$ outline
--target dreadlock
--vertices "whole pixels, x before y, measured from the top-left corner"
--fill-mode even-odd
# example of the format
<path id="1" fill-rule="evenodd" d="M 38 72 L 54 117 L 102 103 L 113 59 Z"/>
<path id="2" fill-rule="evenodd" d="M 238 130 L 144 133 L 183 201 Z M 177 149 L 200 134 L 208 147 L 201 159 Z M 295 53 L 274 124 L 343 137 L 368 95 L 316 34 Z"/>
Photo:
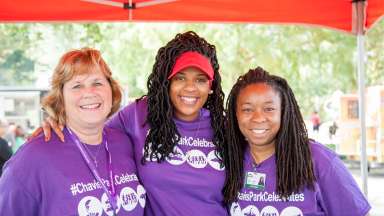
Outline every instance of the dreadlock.
<path id="1" fill-rule="evenodd" d="M 225 145 L 225 153 L 224 160 L 227 175 L 226 180 L 226 184 L 223 191 L 225 202 L 230 203 L 237 199 L 237 194 L 243 186 L 243 174 L 244 168 L 243 163 L 246 146 L 248 145 L 238 126 L 236 114 L 236 105 L 238 96 L 241 90 L 251 84 L 264 83 L 270 86 L 279 93 L 281 100 L 282 113 L 281 116 L 281 126 L 276 136 L 275 149 L 277 173 L 276 186 L 276 191 L 282 198 L 286 198 L 294 192 L 297 192 L 304 187 L 314 189 L 314 183 L 315 179 L 309 142 L 307 131 L 298 105 L 292 90 L 284 78 L 272 75 L 260 67 L 248 71 L 245 75 L 240 76 L 229 94 L 226 105 L 226 112 L 227 120 L 226 122 L 228 145 Z"/>
<path id="2" fill-rule="evenodd" d="M 215 145 L 218 158 L 223 158 L 224 129 L 224 94 L 221 87 L 221 77 L 219 73 L 219 65 L 217 59 L 215 46 L 210 44 L 203 38 L 198 36 L 195 32 L 190 31 L 181 34 L 177 34 L 174 38 L 158 51 L 152 72 L 149 76 L 147 83 L 148 92 L 147 96 L 148 104 L 148 113 L 146 123 L 149 124 L 150 129 L 146 138 L 144 149 L 144 155 L 141 162 L 144 164 L 146 158 L 154 159 L 159 162 L 164 161 L 173 150 L 180 138 L 180 135 L 173 120 L 173 106 L 170 100 L 169 91 L 170 83 L 168 77 L 175 63 L 177 57 L 183 53 L 189 51 L 195 51 L 207 57 L 210 61 L 214 71 L 214 79 L 211 88 L 213 93 L 209 95 L 204 107 L 210 111 L 211 119 L 211 124 L 214 134 L 213 142 Z"/>

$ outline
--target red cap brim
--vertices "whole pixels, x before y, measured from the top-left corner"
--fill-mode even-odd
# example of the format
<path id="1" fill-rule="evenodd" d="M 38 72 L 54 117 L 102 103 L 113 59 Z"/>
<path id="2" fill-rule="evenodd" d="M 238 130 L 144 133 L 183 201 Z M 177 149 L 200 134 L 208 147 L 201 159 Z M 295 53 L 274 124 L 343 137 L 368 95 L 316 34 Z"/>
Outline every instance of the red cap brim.
<path id="1" fill-rule="evenodd" d="M 174 66 L 171 73 L 168 77 L 168 79 L 170 79 L 176 74 L 182 70 L 187 68 L 190 67 L 195 67 L 199 69 L 207 75 L 210 81 L 212 81 L 214 77 L 214 71 L 212 67 L 211 63 L 209 59 L 203 55 L 197 52 L 192 51 L 188 51 L 183 53 L 177 58 Z"/>

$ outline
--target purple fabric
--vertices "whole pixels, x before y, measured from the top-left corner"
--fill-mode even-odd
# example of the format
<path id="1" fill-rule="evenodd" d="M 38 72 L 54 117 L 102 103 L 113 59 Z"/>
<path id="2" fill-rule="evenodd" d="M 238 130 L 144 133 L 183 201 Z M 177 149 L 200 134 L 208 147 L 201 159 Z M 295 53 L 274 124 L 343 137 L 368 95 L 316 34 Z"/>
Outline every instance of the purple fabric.
<path id="1" fill-rule="evenodd" d="M 181 136 L 181 140 L 178 144 L 175 149 L 176 154 L 172 155 L 169 159 L 161 163 L 148 161 L 144 166 L 141 162 L 146 135 L 148 130 L 148 125 L 143 126 L 146 119 L 147 111 L 147 105 L 145 98 L 126 107 L 109 121 L 109 126 L 123 130 L 132 138 L 139 177 L 147 192 L 147 204 L 145 210 L 145 215 L 149 215 L 194 216 L 198 215 L 223 216 L 228 214 L 223 203 L 223 197 L 221 193 L 225 178 L 225 173 L 223 168 L 221 168 L 214 153 L 215 148 L 212 142 L 213 133 L 210 123 L 210 115 L 208 110 L 203 109 L 199 119 L 193 122 L 185 122 L 175 119 L 176 125 Z"/>
<path id="2" fill-rule="evenodd" d="M 337 155 L 322 145 L 317 143 L 312 143 L 311 148 L 313 157 L 315 173 L 317 180 L 315 184 L 315 190 L 305 189 L 288 197 L 289 201 L 285 202 L 280 199 L 275 190 L 276 186 L 276 168 L 274 155 L 257 165 L 254 164 L 248 148 L 245 155 L 244 166 L 245 172 L 257 170 L 256 172 L 266 174 L 265 185 L 265 190 L 252 189 L 244 187 L 238 195 L 238 201 L 232 204 L 230 209 L 231 215 L 235 216 L 242 215 L 278 215 L 282 216 L 301 215 L 356 216 L 362 216 L 367 214 L 371 207 L 370 206 L 351 175 Z"/>
<path id="3" fill-rule="evenodd" d="M 1 215 L 13 216 L 48 215 L 112 216 L 105 192 L 94 178 L 77 147 L 71 140 L 65 129 L 65 143 L 60 142 L 54 135 L 49 143 L 45 143 L 41 135 L 22 147 L 6 164 L 3 175 L 0 179 L 0 209 Z M 114 178 L 118 200 L 118 216 L 128 215 L 137 216 L 144 214 L 145 199 L 145 189 L 139 184 L 132 152 L 132 146 L 128 137 L 117 130 L 107 129 L 107 136 L 108 144 L 112 155 Z M 102 179 L 109 182 L 106 158 L 106 152 L 104 148 L 100 149 L 96 146 L 86 145 L 91 152 L 100 151 L 98 155 L 98 170 Z"/>

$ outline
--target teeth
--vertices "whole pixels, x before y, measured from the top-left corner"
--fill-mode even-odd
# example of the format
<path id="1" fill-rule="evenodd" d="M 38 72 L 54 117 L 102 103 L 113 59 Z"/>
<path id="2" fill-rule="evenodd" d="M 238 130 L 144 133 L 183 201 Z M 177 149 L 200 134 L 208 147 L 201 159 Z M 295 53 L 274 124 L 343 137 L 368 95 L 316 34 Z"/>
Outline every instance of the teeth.
<path id="1" fill-rule="evenodd" d="M 101 104 L 99 103 L 95 104 L 92 104 L 80 106 L 81 108 L 86 109 L 94 109 L 100 107 Z"/>
<path id="2" fill-rule="evenodd" d="M 198 100 L 197 99 L 196 97 L 190 97 L 182 96 L 180 97 L 183 102 L 188 103 L 194 103 Z"/>
<path id="3" fill-rule="evenodd" d="M 261 134 L 266 132 L 268 130 L 264 129 L 253 129 L 252 132 L 257 134 Z"/>

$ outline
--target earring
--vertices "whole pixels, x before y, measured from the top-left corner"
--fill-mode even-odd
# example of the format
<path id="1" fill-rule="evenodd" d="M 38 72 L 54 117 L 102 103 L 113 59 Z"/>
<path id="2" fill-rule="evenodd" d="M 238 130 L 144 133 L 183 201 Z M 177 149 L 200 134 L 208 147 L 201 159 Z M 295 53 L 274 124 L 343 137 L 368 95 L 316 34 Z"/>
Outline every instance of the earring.
<path id="1" fill-rule="evenodd" d="M 211 90 L 210 89 L 209 94 L 212 94 L 213 92 L 213 90 Z"/>

